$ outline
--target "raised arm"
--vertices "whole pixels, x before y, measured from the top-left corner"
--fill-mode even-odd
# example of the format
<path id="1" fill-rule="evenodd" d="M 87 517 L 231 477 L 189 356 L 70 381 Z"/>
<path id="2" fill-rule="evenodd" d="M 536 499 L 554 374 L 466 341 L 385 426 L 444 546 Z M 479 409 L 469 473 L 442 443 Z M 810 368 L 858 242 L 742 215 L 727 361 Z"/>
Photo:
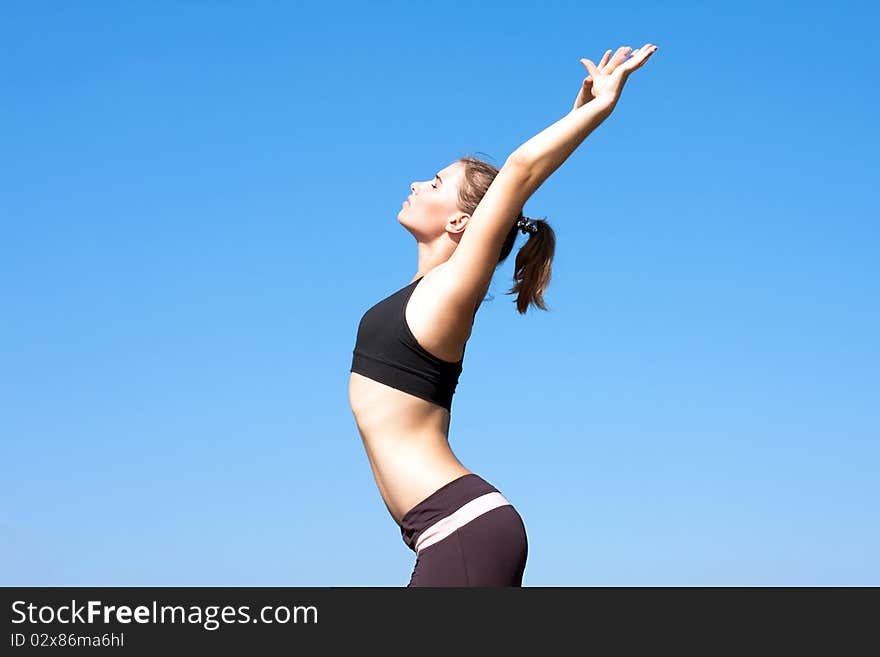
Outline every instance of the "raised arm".
<path id="1" fill-rule="evenodd" d="M 630 49 L 622 46 L 609 61 L 608 50 L 598 66 L 586 59 L 582 60 L 590 73 L 571 112 L 524 143 L 508 157 L 473 213 L 461 238 L 447 265 L 456 283 L 456 309 L 469 314 L 487 287 L 497 265 L 501 247 L 529 197 L 613 111 L 628 75 L 641 66 L 657 47 L 647 43 L 627 60 Z"/>
<path id="2" fill-rule="evenodd" d="M 523 144 L 512 153 L 508 160 L 515 160 L 522 166 L 526 167 L 536 189 L 567 159 L 595 128 L 611 114 L 631 73 L 641 67 L 658 47 L 650 43 L 637 50 L 627 59 L 631 49 L 621 46 L 609 60 L 610 50 L 606 51 L 598 66 L 588 59 L 581 59 L 590 74 L 587 78 L 571 112 Z"/>

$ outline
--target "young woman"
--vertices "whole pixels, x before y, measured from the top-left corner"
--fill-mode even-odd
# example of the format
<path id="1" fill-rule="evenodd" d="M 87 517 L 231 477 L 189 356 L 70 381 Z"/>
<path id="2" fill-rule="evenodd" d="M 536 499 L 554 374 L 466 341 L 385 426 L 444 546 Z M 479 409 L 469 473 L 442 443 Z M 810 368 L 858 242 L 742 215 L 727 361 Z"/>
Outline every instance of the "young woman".
<path id="1" fill-rule="evenodd" d="M 432 180 L 415 183 L 397 218 L 418 242 L 418 271 L 410 283 L 371 307 L 360 320 L 351 368 L 349 400 L 380 494 L 417 559 L 408 586 L 521 586 L 528 550 L 526 531 L 521 516 L 496 487 L 461 464 L 448 445 L 451 404 L 476 313 L 498 265 L 510 255 L 518 230 L 530 236 L 517 255 L 514 275 L 517 310 L 523 315 L 531 304 L 546 310 L 542 295 L 550 280 L 556 238 L 547 221 L 524 218 L 521 211 L 526 201 L 596 127 L 611 114 L 630 74 L 644 64 L 657 48 L 650 43 L 631 53 L 629 46 L 606 52 L 598 65 L 587 59 L 581 59 L 588 72 L 571 112 L 517 148 L 500 168 L 467 156 L 440 170 Z"/>

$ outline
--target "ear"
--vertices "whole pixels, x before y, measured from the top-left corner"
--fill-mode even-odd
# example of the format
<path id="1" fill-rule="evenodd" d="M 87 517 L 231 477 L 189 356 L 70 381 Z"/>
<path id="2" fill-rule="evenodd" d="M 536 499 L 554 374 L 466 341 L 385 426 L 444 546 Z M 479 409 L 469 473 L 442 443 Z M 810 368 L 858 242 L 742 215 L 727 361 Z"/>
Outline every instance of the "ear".
<path id="1" fill-rule="evenodd" d="M 467 213 L 457 213 L 450 218 L 448 224 L 451 225 L 450 232 L 455 234 L 459 234 L 463 232 L 471 218 Z"/>
<path id="2" fill-rule="evenodd" d="M 469 314 L 481 299 L 491 280 L 498 263 L 498 258 L 501 248 L 528 199 L 540 184 L 528 165 L 521 164 L 518 160 L 509 157 L 492 182 L 472 216 L 474 225 L 464 232 L 457 247 L 447 261 L 447 271 L 453 272 L 452 276 L 459 284 L 455 296 L 459 308 Z"/>

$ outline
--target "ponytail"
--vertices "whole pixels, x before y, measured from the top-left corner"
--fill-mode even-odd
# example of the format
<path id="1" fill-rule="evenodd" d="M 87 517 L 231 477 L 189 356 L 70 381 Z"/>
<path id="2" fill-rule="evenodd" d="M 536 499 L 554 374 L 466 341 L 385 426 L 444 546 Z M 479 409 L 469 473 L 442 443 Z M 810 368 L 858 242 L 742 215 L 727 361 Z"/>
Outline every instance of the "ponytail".
<path id="1" fill-rule="evenodd" d="M 543 310 L 548 310 L 542 295 L 549 285 L 552 274 L 551 264 L 555 251 L 555 233 L 549 224 L 545 219 L 530 219 L 521 215 L 514 227 L 529 234 L 527 241 L 517 252 L 514 270 L 514 285 L 507 293 L 517 295 L 515 303 L 519 313 L 524 315 L 531 304 Z"/>
<path id="2" fill-rule="evenodd" d="M 512 251 L 519 230 L 528 235 L 528 239 L 517 253 L 514 271 L 514 284 L 506 294 L 516 294 L 516 309 L 521 314 L 525 314 L 531 305 L 543 310 L 548 310 L 542 295 L 548 287 L 551 277 L 551 264 L 555 250 L 555 234 L 548 222 L 544 219 L 532 219 L 520 214 L 510 230 L 501 247 L 497 265 L 503 263 Z M 465 165 L 465 175 L 459 189 L 458 203 L 461 209 L 469 214 L 474 212 L 499 171 L 497 167 L 476 157 L 466 156 L 458 159 Z"/>

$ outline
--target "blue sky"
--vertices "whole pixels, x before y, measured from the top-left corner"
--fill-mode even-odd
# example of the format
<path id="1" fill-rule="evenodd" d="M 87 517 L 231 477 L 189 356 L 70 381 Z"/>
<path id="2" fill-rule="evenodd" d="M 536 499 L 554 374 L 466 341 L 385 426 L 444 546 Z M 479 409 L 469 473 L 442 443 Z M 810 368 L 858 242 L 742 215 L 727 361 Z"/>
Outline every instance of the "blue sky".
<path id="1" fill-rule="evenodd" d="M 558 238 L 547 311 L 517 315 L 509 288 L 515 253 L 499 269 L 475 323 L 453 409 L 449 442 L 464 464 L 500 488 L 524 517 L 530 544 L 523 585 L 878 585 L 880 448 L 877 151 L 878 88 L 871 47 L 878 11 L 868 3 L 531 3 L 5 2 L 0 27 L 4 65 L 0 69 L 0 286 L 4 310 L 0 324 L 0 583 L 7 585 L 403 586 L 415 562 L 377 491 L 346 397 L 357 322 L 369 306 L 410 281 L 417 270 L 416 243 L 396 219 L 409 185 L 471 152 L 499 165 L 514 148 L 568 112 L 585 73 L 579 58 L 599 59 L 606 48 L 655 42 L 660 50 L 630 80 L 615 111 L 526 203 L 525 214 L 548 218 Z"/>

